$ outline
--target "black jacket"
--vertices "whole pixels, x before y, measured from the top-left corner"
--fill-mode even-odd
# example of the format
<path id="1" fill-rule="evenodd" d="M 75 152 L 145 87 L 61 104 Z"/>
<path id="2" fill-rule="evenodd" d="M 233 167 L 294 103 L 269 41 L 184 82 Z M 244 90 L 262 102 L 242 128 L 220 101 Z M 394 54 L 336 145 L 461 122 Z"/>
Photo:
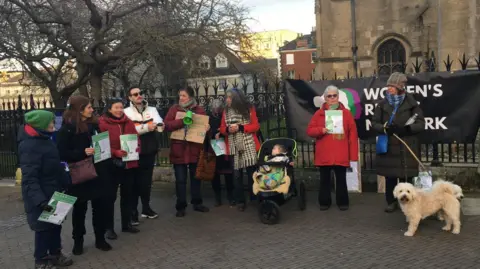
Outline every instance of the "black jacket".
<path id="1" fill-rule="evenodd" d="M 92 147 L 92 142 L 91 138 L 96 132 L 100 133 L 97 124 L 88 124 L 89 129 L 88 132 L 80 133 L 76 133 L 76 127 L 74 124 L 64 123 L 58 132 L 56 137 L 58 150 L 62 161 L 69 163 L 73 163 L 81 161 L 87 158 L 85 151 L 86 148 Z M 96 179 L 95 179 L 76 185 L 69 186 L 68 194 L 75 196 L 80 200 L 89 200 L 99 198 L 104 190 L 104 184 L 105 179 L 100 176 Z M 108 160 L 95 165 L 98 175 L 102 174 L 99 170 Z"/>
<path id="2" fill-rule="evenodd" d="M 388 142 L 388 153 L 376 156 L 376 171 L 378 175 L 389 177 L 398 178 L 413 177 L 418 175 L 418 163 L 415 159 L 399 140 L 390 135 Z M 397 135 L 404 140 L 419 158 L 419 141 L 416 135 L 425 130 L 425 122 L 423 113 L 414 97 L 410 94 L 406 94 L 405 99 L 399 107 L 394 117 L 393 124 L 400 127 L 404 127 L 406 122 L 415 114 L 418 115 L 415 122 L 411 125 L 409 130 Z M 389 119 L 394 109 L 386 100 L 382 100 L 375 109 L 374 116 L 372 122 L 372 128 L 379 134 L 384 134 L 384 125 Z"/>
<path id="3" fill-rule="evenodd" d="M 56 146 L 49 136 L 41 133 L 28 126 L 21 126 L 19 130 L 18 138 L 19 146 L 18 144 L 19 163 L 22 173 L 22 194 L 28 223 L 31 229 L 35 231 L 42 231 L 50 229 L 57 225 L 37 221 L 42 211 L 41 206 L 49 201 L 55 191 L 61 192 L 67 187 L 69 179 L 64 167 L 61 162 Z"/>

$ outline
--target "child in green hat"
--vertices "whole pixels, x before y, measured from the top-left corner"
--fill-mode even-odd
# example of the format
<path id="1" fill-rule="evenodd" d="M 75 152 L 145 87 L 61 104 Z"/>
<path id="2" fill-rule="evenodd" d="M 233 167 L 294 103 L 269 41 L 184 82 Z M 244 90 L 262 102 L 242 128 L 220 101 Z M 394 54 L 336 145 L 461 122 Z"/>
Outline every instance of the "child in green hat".
<path id="1" fill-rule="evenodd" d="M 68 177 L 62 164 L 56 146 L 51 138 L 55 130 L 54 125 L 55 115 L 49 111 L 39 110 L 35 110 L 24 114 L 25 125 L 20 127 L 18 136 L 19 140 L 18 152 L 19 156 L 19 163 L 22 173 L 22 194 L 28 223 L 30 227 L 35 233 L 35 248 L 34 252 L 35 262 L 35 268 L 57 268 L 54 266 L 69 266 L 74 262 L 62 254 L 61 237 L 61 225 L 57 225 L 37 220 L 43 211 L 51 212 L 54 209 L 48 204 L 55 191 L 62 192 L 68 185 Z"/>

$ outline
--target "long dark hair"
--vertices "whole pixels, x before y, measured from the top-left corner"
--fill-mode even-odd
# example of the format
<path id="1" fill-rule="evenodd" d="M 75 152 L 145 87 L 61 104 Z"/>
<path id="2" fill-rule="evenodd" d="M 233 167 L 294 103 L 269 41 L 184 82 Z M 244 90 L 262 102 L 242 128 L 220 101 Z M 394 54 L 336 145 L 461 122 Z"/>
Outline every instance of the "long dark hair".
<path id="1" fill-rule="evenodd" d="M 67 107 L 63 115 L 63 119 L 64 123 L 68 123 L 76 126 L 76 133 L 88 132 L 89 129 L 88 126 L 89 123 L 96 123 L 99 121 L 94 114 L 92 117 L 87 119 L 84 122 L 81 117 L 82 111 L 90 104 L 90 100 L 86 97 L 82 96 L 71 96 L 67 104 Z"/>
<path id="2" fill-rule="evenodd" d="M 246 119 L 250 119 L 250 110 L 252 106 L 252 105 L 247 98 L 243 91 L 236 88 L 232 88 L 232 89 L 226 91 L 227 96 L 230 96 L 232 101 L 230 107 L 226 106 L 226 110 L 231 109 L 240 114 Z"/>

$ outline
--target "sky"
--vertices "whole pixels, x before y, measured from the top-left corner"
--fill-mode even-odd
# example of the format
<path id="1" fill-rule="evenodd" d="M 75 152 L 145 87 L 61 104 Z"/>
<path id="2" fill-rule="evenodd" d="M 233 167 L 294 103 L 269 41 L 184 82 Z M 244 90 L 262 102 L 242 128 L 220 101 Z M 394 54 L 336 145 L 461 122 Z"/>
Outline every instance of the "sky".
<path id="1" fill-rule="evenodd" d="M 290 30 L 306 34 L 310 33 L 315 24 L 314 4 L 315 0 L 240 0 L 244 5 L 249 8 L 251 12 L 250 15 L 255 20 L 248 24 L 254 32 L 283 29 Z"/>

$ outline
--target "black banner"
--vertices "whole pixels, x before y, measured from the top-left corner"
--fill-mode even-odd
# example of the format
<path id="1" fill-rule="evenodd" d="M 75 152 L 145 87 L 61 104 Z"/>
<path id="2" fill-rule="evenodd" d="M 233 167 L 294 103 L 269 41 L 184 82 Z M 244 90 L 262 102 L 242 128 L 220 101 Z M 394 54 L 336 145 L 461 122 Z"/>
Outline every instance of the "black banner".
<path id="1" fill-rule="evenodd" d="M 426 131 L 420 134 L 421 143 L 471 143 L 475 140 L 480 122 L 480 72 L 474 71 L 465 71 L 453 73 L 444 72 L 422 73 L 408 76 L 407 91 L 413 93 L 424 113 L 426 124 Z M 321 96 L 328 85 L 335 85 L 341 90 L 340 101 L 350 108 L 356 120 L 359 137 L 364 141 L 375 137 L 371 125 L 375 104 L 385 96 L 387 77 L 371 77 L 354 79 L 315 81 L 310 82 L 298 80 L 287 80 L 285 98 L 287 127 L 296 129 L 297 141 L 312 141 L 306 134 L 306 128 L 312 116 L 317 109 L 313 101 L 314 97 Z"/>

